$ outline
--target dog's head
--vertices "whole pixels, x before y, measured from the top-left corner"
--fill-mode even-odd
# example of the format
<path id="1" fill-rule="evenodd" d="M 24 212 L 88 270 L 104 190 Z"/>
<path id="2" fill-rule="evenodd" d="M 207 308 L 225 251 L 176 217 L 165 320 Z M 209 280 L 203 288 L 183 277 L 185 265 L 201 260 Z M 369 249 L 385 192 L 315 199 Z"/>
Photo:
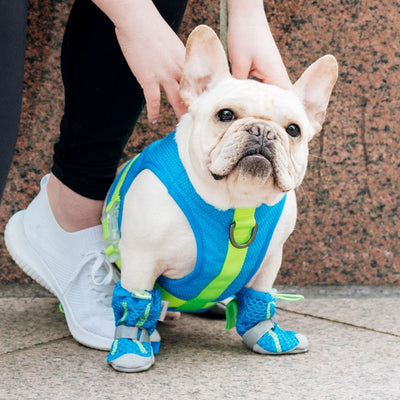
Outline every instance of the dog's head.
<path id="1" fill-rule="evenodd" d="M 296 188 L 301 184 L 306 170 L 308 154 L 308 143 L 321 129 L 332 89 L 337 78 L 338 70 L 335 58 L 329 55 L 321 58 L 308 68 L 290 90 L 284 90 L 278 87 L 251 80 L 237 80 L 231 76 L 224 50 L 214 31 L 206 26 L 198 26 L 189 37 L 186 49 L 186 60 L 180 88 L 181 97 L 190 110 L 183 117 L 177 128 L 177 141 L 181 159 L 196 190 L 205 200 L 221 209 L 236 207 L 252 207 L 264 203 L 271 205 L 280 200 L 285 193 Z"/>

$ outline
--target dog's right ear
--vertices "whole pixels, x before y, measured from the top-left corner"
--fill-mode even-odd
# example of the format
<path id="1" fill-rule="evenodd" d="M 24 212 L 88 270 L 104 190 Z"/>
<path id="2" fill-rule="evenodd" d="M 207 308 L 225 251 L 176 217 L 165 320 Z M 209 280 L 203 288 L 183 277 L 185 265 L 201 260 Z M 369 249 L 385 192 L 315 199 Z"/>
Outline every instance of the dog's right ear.
<path id="1" fill-rule="evenodd" d="M 183 74 L 180 84 L 180 95 L 185 105 L 188 107 L 192 104 L 193 100 L 210 87 L 217 83 L 221 80 L 231 76 L 225 52 L 221 43 L 215 32 L 209 27 L 204 25 L 200 25 L 192 31 L 188 38 L 186 46 L 186 56 Z"/>
<path id="2" fill-rule="evenodd" d="M 310 66 L 306 70 L 296 82 L 294 85 L 294 90 L 302 101 L 310 121 L 314 129 L 313 136 L 320 131 L 325 118 L 326 111 L 331 93 L 338 76 L 338 65 L 334 56 L 330 55 L 325 55 L 316 61 Z M 312 136 L 308 139 L 310 140 Z"/>

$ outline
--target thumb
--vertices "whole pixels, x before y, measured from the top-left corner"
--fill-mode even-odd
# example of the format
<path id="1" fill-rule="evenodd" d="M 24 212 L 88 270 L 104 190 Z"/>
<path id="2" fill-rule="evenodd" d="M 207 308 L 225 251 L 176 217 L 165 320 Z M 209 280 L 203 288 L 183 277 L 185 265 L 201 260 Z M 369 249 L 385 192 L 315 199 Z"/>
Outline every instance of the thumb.
<path id="1" fill-rule="evenodd" d="M 164 88 L 168 101 L 171 105 L 179 121 L 183 114 L 187 113 L 187 108 L 183 102 L 180 96 L 179 91 L 179 84 L 177 81 L 173 81 L 168 88 Z"/>
<path id="2" fill-rule="evenodd" d="M 234 60 L 236 61 L 232 63 L 232 76 L 237 79 L 241 79 L 243 80 L 248 79 L 249 75 L 250 67 L 250 63 L 243 60 L 239 61 Z"/>
<path id="3" fill-rule="evenodd" d="M 161 99 L 160 91 L 160 87 L 156 84 L 154 85 L 148 85 L 143 88 L 144 95 L 146 102 L 147 114 L 148 120 L 152 123 L 156 123 L 158 119 L 160 110 L 160 97 Z"/>

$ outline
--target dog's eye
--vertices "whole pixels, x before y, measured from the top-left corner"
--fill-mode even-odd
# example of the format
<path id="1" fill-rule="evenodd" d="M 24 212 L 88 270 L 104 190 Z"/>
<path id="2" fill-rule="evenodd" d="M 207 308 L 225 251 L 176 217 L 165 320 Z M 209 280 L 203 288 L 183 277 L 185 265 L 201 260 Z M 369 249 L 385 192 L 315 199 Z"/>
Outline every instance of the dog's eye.
<path id="1" fill-rule="evenodd" d="M 291 137 L 296 138 L 300 137 L 301 133 L 300 127 L 296 124 L 291 124 L 287 126 L 286 131 Z"/>
<path id="2" fill-rule="evenodd" d="M 217 112 L 217 119 L 220 121 L 224 122 L 228 122 L 233 120 L 236 118 L 234 113 L 232 110 L 228 109 L 223 109 Z"/>

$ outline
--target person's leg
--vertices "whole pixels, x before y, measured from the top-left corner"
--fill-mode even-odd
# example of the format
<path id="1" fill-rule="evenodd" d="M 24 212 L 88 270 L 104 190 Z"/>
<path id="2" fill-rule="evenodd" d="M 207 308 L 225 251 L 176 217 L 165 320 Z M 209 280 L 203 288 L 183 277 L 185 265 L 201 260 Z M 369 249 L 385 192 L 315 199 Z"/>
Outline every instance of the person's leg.
<path id="1" fill-rule="evenodd" d="M 24 68 L 24 60 L 26 36 L 27 6 L 27 0 L 0 0 L 0 147 L 1 151 L 0 164 L 0 202 L 14 152 L 20 119 Z"/>
<path id="2" fill-rule="evenodd" d="M 114 335 L 114 317 L 111 305 L 111 296 L 114 285 L 118 278 L 104 255 L 100 218 L 103 200 L 114 177 L 122 151 L 143 106 L 143 93 L 126 64 L 115 37 L 114 27 L 105 15 L 89 0 L 77 0 L 74 4 L 66 29 L 62 55 L 62 70 L 65 87 L 66 102 L 59 143 L 55 145 L 53 174 L 42 179 L 40 192 L 27 209 L 19 212 L 10 219 L 5 232 L 5 240 L 10 253 L 24 271 L 55 294 L 63 305 L 69 329 L 76 340 L 90 347 L 109 349 Z M 170 12 L 169 20 L 179 25 L 186 1 L 177 2 L 162 0 L 161 4 Z"/>
<path id="3" fill-rule="evenodd" d="M 57 220 L 62 227 L 69 231 L 79 230 L 99 223 L 104 198 L 115 176 L 122 152 L 144 105 L 144 98 L 142 90 L 129 68 L 123 56 L 114 33 L 114 27 L 110 20 L 89 0 L 76 0 L 64 39 L 62 58 L 62 68 L 66 99 L 65 112 L 62 120 L 60 141 L 55 145 L 54 162 L 48 188 L 50 203 Z M 183 16 L 187 1 L 158 0 L 155 4 L 166 21 L 177 31 Z M 67 207 L 72 201 L 73 207 Z"/>

